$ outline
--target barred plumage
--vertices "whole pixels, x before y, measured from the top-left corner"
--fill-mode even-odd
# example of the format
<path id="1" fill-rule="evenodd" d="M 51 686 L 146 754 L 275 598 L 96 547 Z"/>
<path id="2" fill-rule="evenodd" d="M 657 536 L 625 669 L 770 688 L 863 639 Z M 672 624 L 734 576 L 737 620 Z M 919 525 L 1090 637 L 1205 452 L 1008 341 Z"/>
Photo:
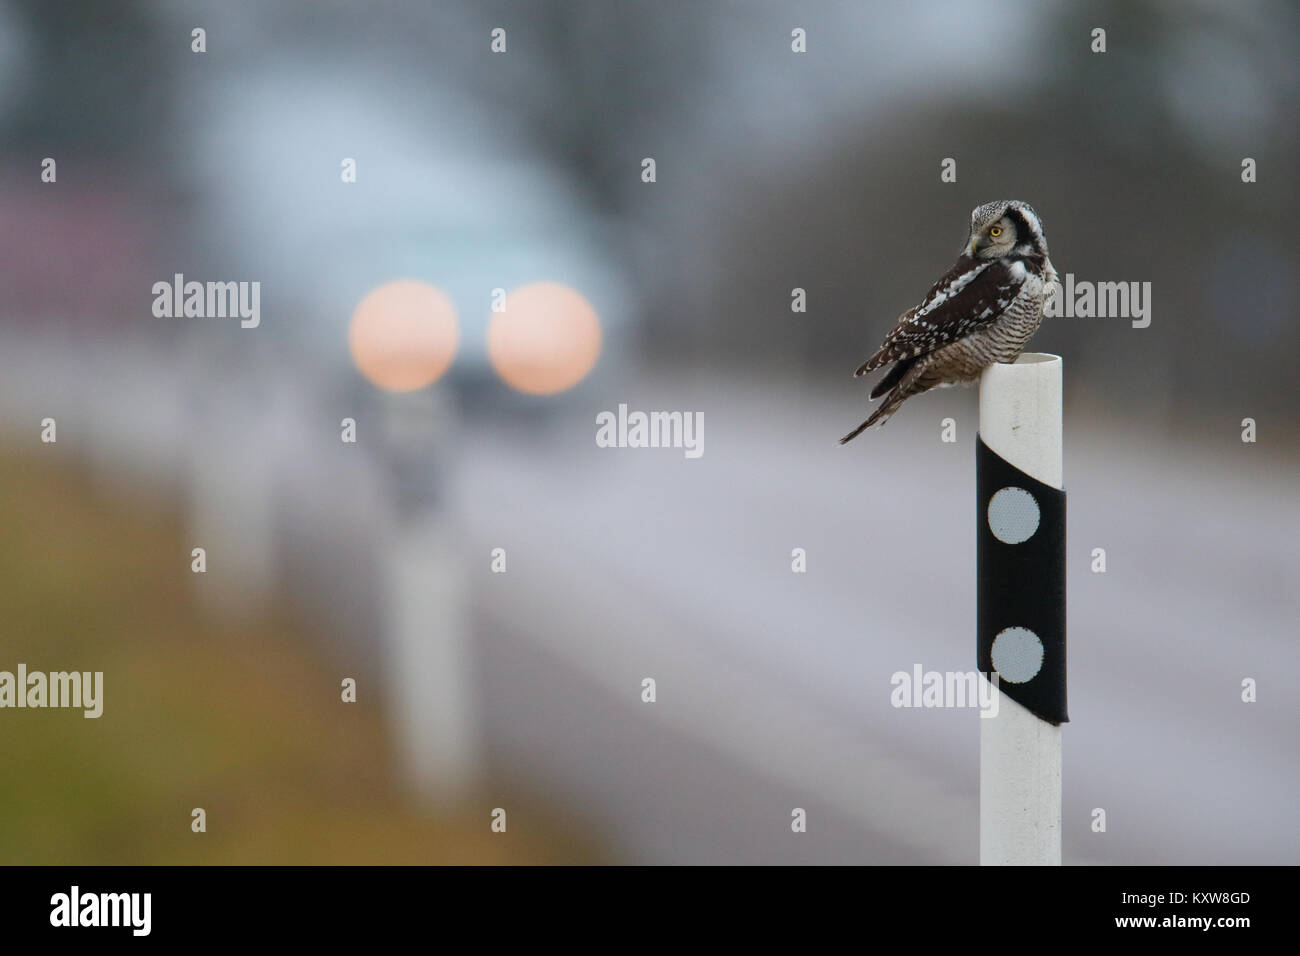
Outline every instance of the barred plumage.
<path id="1" fill-rule="evenodd" d="M 908 397 L 938 386 L 973 382 L 990 363 L 1014 361 L 1042 321 L 1044 301 L 1056 280 L 1041 223 L 1031 206 L 1021 201 L 997 201 L 981 205 L 972 212 L 970 234 L 955 266 L 936 282 L 919 305 L 903 313 L 878 350 L 855 371 L 857 377 L 894 362 L 893 367 L 870 393 L 872 399 L 885 395 L 885 400 L 862 424 L 840 440 L 843 445 L 876 422 L 885 422 Z"/>

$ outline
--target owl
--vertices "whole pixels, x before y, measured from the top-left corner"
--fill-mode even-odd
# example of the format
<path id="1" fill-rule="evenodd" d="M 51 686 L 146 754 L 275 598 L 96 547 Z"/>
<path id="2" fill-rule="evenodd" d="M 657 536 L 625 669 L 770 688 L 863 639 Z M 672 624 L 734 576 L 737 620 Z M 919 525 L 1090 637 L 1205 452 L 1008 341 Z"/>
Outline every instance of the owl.
<path id="1" fill-rule="evenodd" d="M 886 397 L 865 421 L 839 441 L 844 444 L 875 423 L 887 421 L 907 398 L 936 387 L 973 383 L 994 362 L 1013 362 L 1042 322 L 1044 303 L 1058 280 L 1050 259 L 1041 221 L 1031 206 L 1021 201 L 993 201 L 972 210 L 969 235 L 955 265 L 936 282 L 919 305 L 903 313 L 878 350 L 854 372 L 857 377 L 892 363 L 892 367 L 873 389 L 870 398 Z"/>

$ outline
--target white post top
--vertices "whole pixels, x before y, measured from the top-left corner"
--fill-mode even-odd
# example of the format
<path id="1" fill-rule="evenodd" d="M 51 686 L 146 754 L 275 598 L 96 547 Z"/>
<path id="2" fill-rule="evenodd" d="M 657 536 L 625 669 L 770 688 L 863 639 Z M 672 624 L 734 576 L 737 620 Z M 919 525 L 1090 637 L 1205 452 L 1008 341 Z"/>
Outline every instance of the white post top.
<path id="1" fill-rule="evenodd" d="M 981 377 L 979 430 L 984 443 L 999 456 L 1040 481 L 1059 489 L 1063 487 L 1062 457 L 1062 360 L 1060 356 L 1044 353 L 1023 353 L 1012 363 L 996 363 L 986 368 Z"/>

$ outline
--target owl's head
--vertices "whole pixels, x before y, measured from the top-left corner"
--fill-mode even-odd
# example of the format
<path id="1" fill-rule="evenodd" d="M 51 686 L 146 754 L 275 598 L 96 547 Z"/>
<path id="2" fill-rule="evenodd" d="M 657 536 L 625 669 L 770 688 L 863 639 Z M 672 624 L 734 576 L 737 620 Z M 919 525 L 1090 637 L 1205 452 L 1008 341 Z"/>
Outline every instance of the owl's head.
<path id="1" fill-rule="evenodd" d="M 1027 202 L 1002 200 L 983 204 L 972 210 L 970 231 L 963 252 L 974 257 L 992 259 L 1011 255 L 1048 257 L 1047 244 L 1039 217 Z"/>

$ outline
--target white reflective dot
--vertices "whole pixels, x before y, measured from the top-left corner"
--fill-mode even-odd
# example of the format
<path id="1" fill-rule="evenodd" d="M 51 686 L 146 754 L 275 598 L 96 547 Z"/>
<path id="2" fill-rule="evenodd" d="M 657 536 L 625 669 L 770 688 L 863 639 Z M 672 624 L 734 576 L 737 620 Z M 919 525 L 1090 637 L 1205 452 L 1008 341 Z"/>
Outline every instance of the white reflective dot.
<path id="1" fill-rule="evenodd" d="M 1044 649 L 1041 639 L 1031 630 L 1021 627 L 1013 627 L 1002 630 L 994 639 L 991 650 L 992 664 L 1002 679 L 1012 683 L 1024 683 L 1035 677 L 1041 669 L 1044 653 Z"/>
<path id="2" fill-rule="evenodd" d="M 1040 520 L 1040 510 L 1036 501 L 1030 493 L 1020 487 L 1005 487 L 996 492 L 989 501 L 987 518 L 990 529 L 996 538 L 1008 544 L 1017 544 L 1028 540 L 1037 530 Z"/>

